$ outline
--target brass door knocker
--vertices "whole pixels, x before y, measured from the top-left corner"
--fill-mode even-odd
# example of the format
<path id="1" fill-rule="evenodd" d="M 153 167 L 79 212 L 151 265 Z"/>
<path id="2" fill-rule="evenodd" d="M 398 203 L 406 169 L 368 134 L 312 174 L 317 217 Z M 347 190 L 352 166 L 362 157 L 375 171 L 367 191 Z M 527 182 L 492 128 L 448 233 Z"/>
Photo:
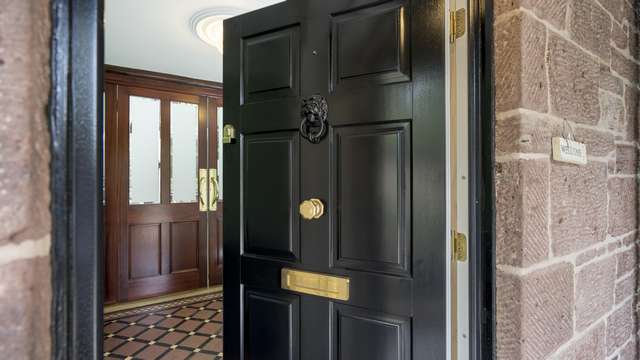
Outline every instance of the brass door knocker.
<path id="1" fill-rule="evenodd" d="M 300 132 L 302 136 L 312 143 L 315 144 L 319 143 L 326 134 L 327 130 L 328 105 L 326 99 L 319 95 L 314 95 L 303 100 L 301 112 L 302 121 L 300 127 Z"/>

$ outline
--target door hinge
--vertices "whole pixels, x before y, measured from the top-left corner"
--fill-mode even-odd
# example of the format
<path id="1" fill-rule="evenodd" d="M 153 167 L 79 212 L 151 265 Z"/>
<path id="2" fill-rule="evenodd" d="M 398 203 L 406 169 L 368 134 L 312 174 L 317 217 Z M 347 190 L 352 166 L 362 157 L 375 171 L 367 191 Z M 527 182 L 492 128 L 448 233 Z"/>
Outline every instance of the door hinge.
<path id="1" fill-rule="evenodd" d="M 454 43 L 457 39 L 463 36 L 466 32 L 466 9 L 462 8 L 455 11 L 450 11 L 450 43 Z"/>
<path id="2" fill-rule="evenodd" d="M 468 255 L 468 243 L 466 235 L 458 232 L 454 230 L 452 235 L 453 241 L 453 253 L 455 261 L 463 262 L 467 261 Z"/>

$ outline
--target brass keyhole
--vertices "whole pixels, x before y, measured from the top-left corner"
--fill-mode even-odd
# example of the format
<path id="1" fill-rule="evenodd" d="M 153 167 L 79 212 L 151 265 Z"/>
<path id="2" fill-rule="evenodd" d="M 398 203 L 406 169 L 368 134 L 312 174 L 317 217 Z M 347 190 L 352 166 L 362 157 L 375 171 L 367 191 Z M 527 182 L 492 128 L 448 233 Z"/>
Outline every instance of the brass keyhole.
<path id="1" fill-rule="evenodd" d="M 314 198 L 303 201 L 300 205 L 299 210 L 300 214 L 304 219 L 309 220 L 318 219 L 323 216 L 324 212 L 324 205 L 321 200 Z"/>

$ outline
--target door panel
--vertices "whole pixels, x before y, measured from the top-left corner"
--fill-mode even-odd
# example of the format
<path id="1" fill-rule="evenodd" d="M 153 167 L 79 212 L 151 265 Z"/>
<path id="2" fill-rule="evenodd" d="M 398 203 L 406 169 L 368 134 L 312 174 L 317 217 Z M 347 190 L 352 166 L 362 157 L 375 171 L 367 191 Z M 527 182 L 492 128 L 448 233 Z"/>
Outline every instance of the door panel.
<path id="1" fill-rule="evenodd" d="M 295 211 L 298 202 L 299 184 L 298 176 L 299 172 L 298 159 L 298 134 L 293 132 L 283 132 L 270 134 L 250 135 L 243 138 L 245 171 L 243 175 L 246 195 L 244 204 L 245 214 L 245 240 L 244 249 L 246 254 L 270 256 L 291 260 L 296 260 L 299 256 L 299 226 L 298 217 Z"/>
<path id="2" fill-rule="evenodd" d="M 444 2 L 415 0 L 295 0 L 282 3 L 225 21 L 224 83 L 226 117 L 238 131 L 241 141 L 225 145 L 225 356 L 235 359 L 265 360 L 290 358 L 297 345 L 303 360 L 440 359 L 446 358 L 446 191 Z M 282 268 L 287 268 L 349 278 L 349 299 L 339 300 L 282 290 Z M 328 111 L 326 135 L 315 143 L 302 136 L 302 105 L 311 95 L 326 99 Z M 267 295 L 286 310 L 256 311 L 255 291 Z M 297 212 L 301 202 L 312 199 L 321 200 L 324 210 L 306 214 L 308 221 Z M 278 345 L 270 349 L 255 347 L 254 334 L 267 331 Z M 263 69 L 247 69 L 247 57 L 261 56 Z M 272 97 L 248 100 L 248 91 L 264 90 Z M 310 277 L 307 284 L 311 288 L 322 288 L 323 282 Z M 299 336 L 291 332 L 291 319 L 299 319 Z M 283 296 L 295 297 L 296 306 L 287 306 Z M 299 63 L 284 56 L 299 53 Z M 264 327 L 270 321 L 281 325 Z M 299 91 L 291 91 L 299 80 Z"/>
<path id="3" fill-rule="evenodd" d="M 134 225 L 130 226 L 129 235 L 129 240 L 130 248 L 129 252 L 130 256 L 129 260 L 130 264 L 130 268 L 129 279 L 132 280 L 160 275 L 160 249 L 161 245 L 160 224 L 148 224 L 146 225 Z"/>
<path id="4" fill-rule="evenodd" d="M 295 360 L 300 359 L 299 338 L 299 325 L 300 320 L 299 297 L 294 295 L 270 293 L 254 290 L 246 290 L 246 330 L 245 339 L 246 343 L 245 358 Z"/>
<path id="5" fill-rule="evenodd" d="M 332 32 L 331 36 L 332 56 L 332 84 L 334 89 L 402 82 L 410 80 L 410 68 L 409 13 L 404 1 L 392 1 L 375 6 L 344 12 L 332 17 Z"/>
<path id="6" fill-rule="evenodd" d="M 411 325 L 409 319 L 343 305 L 334 305 L 332 340 L 334 351 L 332 355 L 333 360 L 361 359 L 382 360 L 410 360 L 411 348 Z"/>
<path id="7" fill-rule="evenodd" d="M 189 222 L 175 222 L 170 224 L 171 233 L 170 237 L 171 249 L 171 267 L 170 271 L 172 274 L 180 272 L 191 271 L 198 271 L 198 256 L 199 251 L 192 251 L 198 248 L 199 239 L 200 235 L 198 230 L 199 224 L 197 221 L 191 221 Z"/>
<path id="8" fill-rule="evenodd" d="M 410 140 L 409 125 L 406 123 L 335 128 L 333 139 L 333 159 L 334 211 L 333 215 L 334 225 L 332 256 L 335 267 L 409 275 L 410 247 Z"/>
<path id="9" fill-rule="evenodd" d="M 300 79 L 299 74 L 299 45 L 298 26 L 293 27 L 243 39 L 243 74 L 244 102 L 249 103 L 288 97 L 298 96 Z"/>

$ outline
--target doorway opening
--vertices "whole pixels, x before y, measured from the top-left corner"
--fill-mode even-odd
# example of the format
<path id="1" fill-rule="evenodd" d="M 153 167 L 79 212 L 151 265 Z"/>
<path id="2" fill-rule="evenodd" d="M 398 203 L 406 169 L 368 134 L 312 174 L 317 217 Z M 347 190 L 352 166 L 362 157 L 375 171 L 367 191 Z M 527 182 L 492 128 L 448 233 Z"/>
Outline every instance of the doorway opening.
<path id="1" fill-rule="evenodd" d="M 190 356 L 194 358 L 219 358 L 223 351 L 222 294 L 223 264 L 222 228 L 224 211 L 222 146 L 223 140 L 222 23 L 224 19 L 279 2 L 275 0 L 250 0 L 240 3 L 217 0 L 192 0 L 184 2 L 130 1 L 112 0 L 104 3 L 104 53 L 102 90 L 103 168 L 103 321 L 103 355 L 105 359 L 130 357 L 152 359 L 168 356 Z"/>
<path id="2" fill-rule="evenodd" d="M 114 280 L 107 267 L 111 265 L 101 263 L 109 259 L 102 256 L 103 243 L 108 247 L 110 223 L 102 223 L 102 172 L 108 170 L 95 165 L 103 161 L 98 155 L 102 153 L 100 136 L 102 125 L 93 121 L 101 117 L 101 108 L 105 107 L 104 119 L 109 118 L 106 91 L 104 104 L 100 100 L 104 82 L 109 82 L 108 75 L 101 74 L 102 61 L 102 1 L 54 1 L 54 26 L 55 26 L 53 71 L 54 92 L 52 96 L 52 116 L 54 133 L 53 186 L 54 194 L 64 194 L 64 196 L 54 196 L 54 211 L 56 216 L 54 282 L 56 282 L 55 312 L 56 358 L 95 358 L 103 356 L 104 334 L 109 335 L 102 325 L 105 297 L 122 301 L 153 298 L 190 288 L 212 286 L 211 243 L 207 234 L 202 242 L 200 224 L 205 223 L 205 229 L 210 227 L 211 220 L 200 221 L 200 205 L 208 209 L 205 212 L 217 212 L 211 210 L 211 200 L 215 198 L 215 186 L 209 175 L 213 164 L 217 165 L 216 155 L 206 155 L 207 161 L 203 164 L 201 155 L 213 151 L 211 143 L 218 140 L 220 125 L 217 121 L 213 125 L 210 118 L 217 117 L 217 104 L 213 98 L 203 102 L 215 105 L 215 117 L 208 106 L 201 107 L 201 99 L 178 97 L 170 89 L 147 86 L 147 90 L 143 84 L 118 84 L 115 80 L 111 90 L 117 92 L 115 108 L 119 114 L 124 114 L 120 123 L 120 115 L 116 115 L 116 132 L 124 135 L 122 138 L 129 142 L 124 153 L 117 140 L 117 157 L 127 166 L 116 165 L 122 184 L 119 185 L 121 205 L 127 207 L 126 213 L 119 213 L 119 231 L 128 239 L 125 248 L 128 253 L 122 259 L 125 266 L 116 266 L 117 275 Z M 278 127 L 288 119 L 277 118 L 278 123 L 252 123 L 249 130 L 242 128 L 239 122 L 242 117 L 235 117 L 230 121 L 239 130 L 238 134 L 249 134 L 251 141 L 244 143 L 240 135 L 234 145 L 251 146 L 252 154 L 257 154 L 250 159 L 237 156 L 236 168 L 244 161 L 249 169 L 266 177 L 274 174 L 259 171 L 263 167 L 273 170 L 267 163 L 269 153 L 280 153 L 289 156 L 289 160 L 299 158 L 287 152 L 283 144 L 300 146 L 304 151 L 301 153 L 318 159 L 335 160 L 326 156 L 335 154 L 326 151 L 316 151 L 321 148 L 313 147 L 323 136 L 339 137 L 350 141 L 340 146 L 355 148 L 364 146 L 369 152 L 354 151 L 340 153 L 342 175 L 350 172 L 364 181 L 375 177 L 367 177 L 364 171 L 355 171 L 371 157 L 380 164 L 393 163 L 402 171 L 382 173 L 381 180 L 369 185 L 381 187 L 385 182 L 393 182 L 400 191 L 391 193 L 379 187 L 378 191 L 386 195 L 389 203 L 399 199 L 406 215 L 413 202 L 407 189 L 418 184 L 410 178 L 414 173 L 409 167 L 413 145 L 410 140 L 415 129 L 425 136 L 443 131 L 443 126 L 430 133 L 424 129 L 425 122 L 413 122 L 411 85 L 407 84 L 423 75 L 436 82 L 423 83 L 443 92 L 444 72 L 432 76 L 430 70 L 441 71 L 444 57 L 425 51 L 424 44 L 419 41 L 433 41 L 437 51 L 443 51 L 445 24 L 443 7 L 434 5 L 442 2 L 409 1 L 410 0 L 358 1 L 354 6 L 331 0 L 315 10 L 326 11 L 330 17 L 309 13 L 309 16 L 299 16 L 302 11 L 311 11 L 314 7 L 297 7 L 295 6 L 281 8 L 287 11 L 270 10 L 273 16 L 264 16 L 265 13 L 253 13 L 246 18 L 246 26 L 236 28 L 234 36 L 240 36 L 234 46 L 237 51 L 240 43 L 244 51 L 251 50 L 250 57 L 254 65 L 233 70 L 252 76 L 230 82 L 234 96 L 242 96 L 242 101 L 226 103 L 227 111 L 231 103 L 233 107 L 227 114 L 240 114 L 239 105 L 273 102 L 272 105 L 288 97 L 309 100 L 311 110 L 314 110 L 313 101 L 321 104 L 312 92 L 306 93 L 309 85 L 324 86 L 331 84 L 331 92 L 337 91 L 349 101 L 329 97 L 338 95 L 324 94 L 328 98 L 332 114 L 358 115 L 357 111 L 350 111 L 350 106 L 372 116 L 356 118 L 346 116 L 337 124 L 341 128 L 327 135 L 313 122 L 299 128 L 299 108 L 285 114 L 293 120 L 285 124 L 286 130 Z M 479 359 L 492 351 L 492 226 L 491 227 L 493 202 L 491 196 L 491 91 L 485 87 L 491 83 L 489 55 L 491 52 L 481 46 L 491 30 L 484 26 L 486 5 L 483 1 L 471 1 L 469 16 L 470 42 L 473 48 L 469 50 L 469 358 Z M 412 331 L 411 318 L 415 312 L 394 301 L 383 303 L 368 296 L 366 290 L 378 286 L 380 279 L 384 280 L 390 289 L 397 287 L 411 296 L 411 285 L 407 285 L 415 273 L 422 277 L 415 285 L 420 296 L 442 298 L 447 285 L 440 277 L 437 285 L 428 284 L 438 289 L 430 293 L 424 285 L 425 275 L 431 272 L 412 264 L 410 240 L 412 226 L 407 222 L 392 221 L 393 216 L 378 223 L 385 231 L 372 233 L 371 238 L 383 244 L 383 235 L 402 240 L 403 257 L 398 260 L 390 255 L 392 252 L 364 251 L 364 258 L 357 258 L 364 250 L 368 250 L 365 242 L 346 244 L 341 254 L 332 253 L 330 271 L 343 272 L 355 279 L 352 295 L 357 302 L 332 306 L 332 315 L 322 320 L 328 326 L 343 321 L 342 325 L 365 329 L 366 331 L 352 331 L 351 334 L 365 337 L 368 342 L 376 335 L 385 336 L 385 341 L 373 344 L 387 350 L 398 344 L 389 340 L 393 337 L 388 329 L 398 329 L 402 335 L 403 360 L 416 355 L 409 349 L 416 344 L 424 347 L 426 343 L 408 340 Z M 235 260 L 227 267 L 234 275 L 231 278 L 235 284 L 231 292 L 238 301 L 232 305 L 234 314 L 240 314 L 242 309 L 252 316 L 253 321 L 268 323 L 268 318 L 262 316 L 261 305 L 278 311 L 285 311 L 286 305 L 281 299 L 289 300 L 290 305 L 301 299 L 300 306 L 307 306 L 307 301 L 321 306 L 327 305 L 318 299 L 297 293 L 295 287 L 288 288 L 271 280 L 276 278 L 270 275 L 280 274 L 280 264 L 275 264 L 271 269 L 260 263 L 264 258 L 276 259 L 280 254 L 260 246 L 260 239 L 249 241 L 254 246 L 242 254 L 240 251 L 233 254 Z M 181 345 L 194 351 L 186 356 L 199 357 L 197 353 L 205 354 L 202 350 L 217 334 L 212 334 L 196 346 L 197 339 L 189 346 L 187 338 L 202 335 L 197 330 L 186 330 L 191 325 L 184 325 L 203 311 L 222 315 L 222 309 L 215 301 L 202 301 L 145 313 L 145 318 L 133 319 L 128 324 L 132 327 L 152 322 L 144 329 L 134 328 L 135 336 L 154 328 L 156 323 L 181 316 L 178 324 L 166 324 L 166 332 L 183 334 L 186 338 L 177 340 L 169 348 L 184 350 Z M 190 155 L 173 165 L 172 151 L 172 106 L 193 123 L 197 112 L 198 134 L 204 129 L 208 135 L 213 127 L 216 133 L 204 142 L 206 148 L 202 153 L 199 146 L 194 152 L 192 145 Z M 330 201 L 333 201 L 330 192 L 335 180 L 319 177 L 302 178 L 300 182 L 315 187 L 325 194 L 319 199 L 311 197 L 316 194 L 309 192 L 309 202 L 312 205 L 305 208 L 314 212 L 306 217 L 301 206 L 300 213 L 308 228 L 323 221 L 311 222 L 322 217 L 323 211 L 316 210 L 318 200 L 327 205 L 325 219 L 338 218 L 337 208 Z M 387 57 L 367 57 L 366 65 L 355 60 L 361 54 L 354 49 L 366 39 L 367 31 L 376 31 L 376 21 L 392 30 L 379 34 L 381 51 L 393 49 L 393 44 L 399 42 L 400 56 L 393 56 L 393 51 Z M 443 171 L 444 138 L 432 136 L 431 142 L 424 142 L 427 137 L 418 138 L 422 145 L 434 147 L 435 152 L 423 151 L 415 154 L 437 157 L 439 166 L 416 166 L 416 172 L 425 170 Z M 188 177 L 184 198 L 180 189 L 172 189 L 172 170 L 186 164 L 198 164 L 194 175 L 193 169 L 180 174 Z M 416 335 L 431 333 L 437 334 L 431 340 L 436 343 L 438 356 L 447 352 L 442 327 L 444 321 L 438 321 L 438 330 L 426 329 L 431 324 L 425 320 Z M 167 215 L 163 218 L 156 210 L 162 207 L 197 207 L 199 215 L 171 218 Z M 343 36 L 343 44 L 334 41 L 330 46 L 310 49 L 291 45 L 309 36 L 320 45 L 320 35 L 336 40 L 338 35 Z M 241 190 L 259 193 L 263 186 L 256 178 L 248 184 L 244 178 L 231 186 L 235 197 Z M 242 203 L 242 206 L 255 205 L 248 216 L 255 216 L 251 234 L 260 234 L 260 214 L 275 215 L 255 203 Z M 322 71 L 304 73 L 311 80 L 293 81 L 287 69 L 297 71 L 312 62 Z M 139 170 L 130 166 L 139 162 L 144 170 L 141 170 L 145 179 L 154 179 L 151 185 L 145 183 L 134 188 L 133 204 L 131 183 Z M 359 208 L 358 199 L 352 198 L 348 210 L 356 221 L 361 214 L 370 215 L 374 207 Z M 259 333 L 244 333 L 252 339 L 251 349 L 274 349 Z M 141 141 L 135 133 L 140 127 L 137 119 L 148 119 L 152 130 L 142 134 L 149 135 L 151 132 L 158 136 L 152 139 L 143 136 Z M 197 250 L 190 252 L 171 242 L 171 236 L 188 237 Z M 421 116 L 431 115 L 443 119 L 442 102 L 429 110 L 439 109 L 436 113 L 429 113 L 420 101 L 416 101 Z M 444 263 L 450 261 L 443 256 L 434 262 L 420 262 L 419 266 L 428 266 L 439 272 L 446 266 Z M 398 101 L 384 113 L 367 109 L 366 104 L 374 104 L 381 108 L 386 101 L 395 98 Z M 253 106 L 254 114 L 275 117 L 269 106 Z M 287 274 L 294 276 L 294 280 L 303 282 L 307 275 L 293 266 Z M 111 68 L 113 72 L 132 73 L 140 68 L 119 64 L 120 68 Z M 317 19 L 309 23 L 322 30 L 318 32 L 304 32 L 303 21 Z M 346 236 L 358 233 L 357 228 L 366 228 L 365 223 L 352 222 L 352 231 L 339 234 Z M 423 65 L 415 71 L 411 67 L 412 56 L 418 53 Z M 277 68 L 269 71 L 258 65 L 260 60 L 269 59 Z M 156 345 L 160 340 L 148 340 L 144 349 L 131 349 L 133 357 L 148 349 L 147 345 Z M 423 224 L 425 230 L 431 225 L 440 232 L 447 231 L 440 222 Z M 332 73 L 328 76 L 323 72 L 332 66 L 342 66 L 344 71 Z M 438 310 L 430 313 L 443 320 L 442 311 L 444 301 L 438 301 Z M 177 285 L 176 278 L 192 276 L 189 285 Z M 111 276 L 111 286 L 115 284 L 116 295 L 103 287 Z M 366 188 L 355 186 L 355 181 L 342 183 L 353 185 L 354 193 L 364 193 Z M 232 319 L 233 330 L 243 326 L 242 318 Z M 239 278 L 240 268 L 247 269 L 251 277 Z M 146 260 L 147 257 L 156 259 L 149 262 L 151 266 L 135 260 L 137 256 Z M 204 186 L 200 186 L 200 170 L 206 170 Z M 429 313 L 424 308 L 417 309 L 424 321 Z M 233 346 L 237 351 L 241 340 L 235 333 Z M 331 51 L 344 51 L 345 56 L 328 56 Z M 443 94 L 427 99 L 434 102 L 444 100 Z M 275 197 L 274 193 L 261 193 L 268 199 L 283 200 Z M 210 117 L 201 128 L 201 112 Z M 330 18 L 334 26 L 323 28 L 322 23 Z M 385 157 L 383 153 L 394 151 L 402 156 Z M 295 51 L 301 57 L 292 59 L 285 54 Z M 286 156 L 277 159 L 286 171 Z M 426 26 L 418 28 L 414 35 L 412 26 L 421 22 Z M 358 88 L 366 102 L 353 96 Z M 171 252 L 174 244 L 176 258 L 162 256 Z M 221 182 L 223 176 L 220 176 L 218 167 L 213 178 Z M 283 351 L 289 351 L 285 341 L 278 343 Z M 404 231 L 396 238 L 392 226 Z M 249 308 L 242 308 L 242 299 L 249 300 Z M 372 328 L 384 322 L 397 325 Z M 405 92 L 394 92 L 391 88 L 407 88 Z M 148 217 L 159 216 L 148 222 L 138 220 Z M 426 25 L 434 25 L 433 33 L 428 33 Z M 284 339 L 284 326 L 276 335 Z M 166 282 L 156 288 L 156 278 Z M 243 283 L 250 283 L 250 291 L 242 288 Z M 134 336 L 126 338 L 127 343 L 136 342 Z M 298 165 L 308 170 L 309 163 L 304 162 Z M 426 203 L 442 210 L 442 204 Z M 109 189 L 103 189 L 108 198 L 104 204 L 108 206 Z M 231 211 L 239 214 L 239 208 L 232 205 Z M 287 297 L 282 296 L 282 290 L 291 290 Z M 303 206 L 307 196 L 297 198 Z M 157 81 L 158 74 L 145 74 Z M 441 211 L 436 215 L 441 221 L 445 215 Z M 433 16 L 433 21 L 426 21 L 425 14 Z M 199 234 L 195 242 L 188 234 Z M 160 159 L 160 165 L 152 168 L 154 161 Z M 439 191 L 433 193 L 441 198 L 445 192 Z M 442 250 L 446 245 L 439 243 L 436 250 Z M 132 163 L 132 150 L 142 157 L 134 157 Z M 335 333 L 323 332 L 323 336 L 334 336 Z M 425 11 L 425 6 L 433 6 L 433 11 Z M 204 257 L 200 243 L 206 244 Z M 122 256 L 120 251 L 109 248 L 115 254 Z M 136 141 L 145 145 L 139 148 L 135 147 Z M 356 347 L 349 347 L 345 351 L 357 351 Z M 438 185 L 444 188 L 443 175 Z M 293 251 L 308 251 L 304 246 Z M 370 197 L 358 197 L 367 201 L 373 201 Z M 155 9 L 157 1 L 146 10 Z M 119 103 L 126 95 L 126 105 Z M 185 202 L 174 202 L 175 198 L 184 199 Z M 193 188 L 193 177 L 196 177 L 196 189 Z M 394 312 L 402 313 L 397 316 L 387 316 Z M 206 196 L 201 196 L 201 189 L 204 187 Z M 260 272 L 261 267 L 273 272 Z M 232 59 L 239 60 L 240 51 Z M 399 66 L 388 68 L 389 62 Z M 320 256 L 319 261 L 328 259 L 327 256 Z M 233 150 L 233 154 L 242 154 L 239 150 Z M 396 24 L 403 24 L 397 32 Z M 239 255 L 247 255 L 246 259 L 240 259 Z M 129 213 L 134 213 L 133 219 L 129 219 Z M 424 246 L 419 250 L 427 254 Z M 386 74 L 390 68 L 393 76 Z M 123 223 L 129 228 L 123 231 Z M 211 318 L 203 318 L 212 324 Z M 107 233 L 106 240 L 100 236 Z M 242 246 L 239 240 L 234 245 Z M 444 242 L 448 234 L 441 237 Z M 312 279 L 323 279 L 322 277 L 311 277 Z M 307 340 L 299 338 L 301 344 Z M 193 143 L 194 135 L 189 135 Z M 225 336 L 230 336 L 225 328 Z M 272 312 L 269 316 L 278 317 Z M 344 166 L 344 164 L 353 164 L 353 166 Z"/>

